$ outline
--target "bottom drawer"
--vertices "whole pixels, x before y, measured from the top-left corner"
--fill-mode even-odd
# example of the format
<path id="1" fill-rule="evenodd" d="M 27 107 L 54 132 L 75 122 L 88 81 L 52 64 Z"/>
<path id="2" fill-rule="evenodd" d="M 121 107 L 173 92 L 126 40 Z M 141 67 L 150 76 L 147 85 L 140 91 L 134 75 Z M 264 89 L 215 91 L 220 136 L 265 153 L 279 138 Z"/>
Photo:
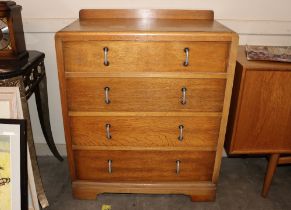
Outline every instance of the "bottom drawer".
<path id="1" fill-rule="evenodd" d="M 76 150 L 74 153 L 75 163 L 77 179 L 85 180 L 104 181 L 183 181 L 207 181 L 211 180 L 213 171 L 215 156 L 215 152 L 193 151 L 108 151 Z"/>

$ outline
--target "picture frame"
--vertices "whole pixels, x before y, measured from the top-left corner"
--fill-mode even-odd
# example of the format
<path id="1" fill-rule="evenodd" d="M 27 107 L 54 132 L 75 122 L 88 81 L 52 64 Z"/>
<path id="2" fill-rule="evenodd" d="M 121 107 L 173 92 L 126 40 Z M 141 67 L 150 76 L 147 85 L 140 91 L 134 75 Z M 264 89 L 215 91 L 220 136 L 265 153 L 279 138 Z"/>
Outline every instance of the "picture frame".
<path id="1" fill-rule="evenodd" d="M 20 97 L 19 88 L 17 87 L 0 87 L 0 118 L 18 119 L 23 118 L 21 101 Z"/>
<path id="2" fill-rule="evenodd" d="M 19 89 L 19 87 L 0 87 L 0 120 L 1 118 L 8 119 L 23 119 L 23 112 L 20 94 Z M 30 155 L 28 147 L 27 148 L 27 161 L 28 183 L 28 209 L 31 210 L 40 210 L 37 194 L 35 181 Z"/>
<path id="3" fill-rule="evenodd" d="M 26 128 L 26 121 L 23 119 L 0 119 L 0 183 L 0 198 L 1 196 L 0 210 L 28 210 L 28 185 L 27 162 L 27 151 Z"/>

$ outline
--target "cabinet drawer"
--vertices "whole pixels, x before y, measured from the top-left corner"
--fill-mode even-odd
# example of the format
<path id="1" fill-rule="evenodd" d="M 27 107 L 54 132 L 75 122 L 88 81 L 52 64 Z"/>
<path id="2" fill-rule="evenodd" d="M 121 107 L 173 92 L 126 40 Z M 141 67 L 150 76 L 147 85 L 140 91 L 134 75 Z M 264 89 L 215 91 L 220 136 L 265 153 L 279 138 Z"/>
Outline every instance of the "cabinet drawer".
<path id="1" fill-rule="evenodd" d="M 203 152 L 185 151 L 181 152 L 175 151 L 92 151 L 78 150 L 74 152 L 77 179 L 85 180 L 104 181 L 183 181 L 207 181 L 211 180 L 215 156 L 215 152 Z"/>
<path id="2" fill-rule="evenodd" d="M 72 141 L 74 145 L 85 146 L 111 146 L 134 147 L 195 147 L 216 148 L 221 117 L 217 116 L 207 116 L 202 117 L 194 116 L 192 117 L 70 117 L 70 125 L 72 136 Z"/>
<path id="3" fill-rule="evenodd" d="M 69 111 L 136 111 L 140 112 L 145 111 L 202 111 L 200 112 L 206 111 L 221 112 L 223 106 L 225 83 L 226 83 L 225 79 L 174 79 L 152 78 L 67 78 L 67 98 Z M 181 103 L 183 96 L 186 102 L 185 105 Z M 107 103 L 105 102 L 107 97 Z"/>
<path id="4" fill-rule="evenodd" d="M 64 59 L 65 67 L 67 72 L 118 72 L 122 71 L 127 72 L 136 72 L 138 71 L 145 72 L 225 72 L 229 53 L 229 44 L 226 42 L 146 42 L 124 41 L 89 41 L 81 42 L 64 42 Z M 188 66 L 183 65 L 186 60 L 186 48 L 189 48 L 188 57 Z M 105 52 L 104 48 L 108 49 L 107 53 Z M 106 58 L 107 56 L 107 66 L 105 62 Z"/>

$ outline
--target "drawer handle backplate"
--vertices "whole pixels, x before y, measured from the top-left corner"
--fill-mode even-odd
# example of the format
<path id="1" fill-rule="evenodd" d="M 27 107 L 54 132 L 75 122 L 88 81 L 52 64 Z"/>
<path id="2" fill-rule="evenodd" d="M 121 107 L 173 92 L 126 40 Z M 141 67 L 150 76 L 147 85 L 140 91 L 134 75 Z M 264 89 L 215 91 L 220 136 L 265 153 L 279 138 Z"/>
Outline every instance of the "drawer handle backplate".
<path id="1" fill-rule="evenodd" d="M 104 64 L 105 66 L 109 66 L 108 55 L 108 51 L 109 51 L 108 47 L 104 47 L 103 49 L 104 53 Z"/>
<path id="2" fill-rule="evenodd" d="M 106 137 L 108 140 L 112 138 L 111 134 L 110 133 L 110 129 L 111 125 L 110 124 L 106 124 L 105 126 L 106 130 Z"/>
<path id="3" fill-rule="evenodd" d="M 110 88 L 109 87 L 105 87 L 104 89 L 105 93 L 105 102 L 106 104 L 110 104 L 111 100 L 110 102 L 109 96 L 109 92 Z"/>
<path id="4" fill-rule="evenodd" d="M 183 132 L 184 126 L 183 125 L 179 125 L 178 129 L 179 127 L 179 135 L 178 139 L 179 141 L 183 141 Z"/>
<path id="5" fill-rule="evenodd" d="M 112 160 L 108 160 L 108 173 L 110 173 L 111 175 L 112 171 Z"/>
<path id="6" fill-rule="evenodd" d="M 188 88 L 184 87 L 181 89 L 182 93 L 181 104 L 185 105 L 186 103 L 186 93 L 187 89 Z"/>
<path id="7" fill-rule="evenodd" d="M 185 60 L 183 64 L 184 66 L 188 66 L 189 64 L 189 48 L 185 48 L 184 50 L 186 58 L 185 56 Z"/>
<path id="8" fill-rule="evenodd" d="M 180 160 L 176 160 L 176 174 L 179 175 L 180 171 L 180 165 L 181 161 Z"/>

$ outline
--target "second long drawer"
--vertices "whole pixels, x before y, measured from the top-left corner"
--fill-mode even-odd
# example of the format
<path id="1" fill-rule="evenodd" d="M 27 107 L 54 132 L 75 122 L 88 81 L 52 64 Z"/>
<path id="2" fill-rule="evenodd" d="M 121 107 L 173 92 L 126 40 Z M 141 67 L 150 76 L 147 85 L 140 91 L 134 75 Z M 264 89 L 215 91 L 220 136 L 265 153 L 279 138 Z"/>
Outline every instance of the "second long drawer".
<path id="1" fill-rule="evenodd" d="M 150 116 L 136 117 L 96 117 L 70 117 L 70 123 L 73 145 L 82 146 L 94 146 L 141 147 L 182 147 L 215 148 L 217 143 L 218 136 L 220 125 L 221 116 L 197 116 L 183 117 L 179 116 L 171 117 L 162 116 L 154 117 Z"/>
<path id="2" fill-rule="evenodd" d="M 69 111 L 94 111 L 96 112 L 109 111 L 152 112 L 166 111 L 170 112 L 173 111 L 217 112 L 222 112 L 225 89 L 226 79 L 191 79 L 147 78 L 97 78 L 75 77 L 66 79 L 67 87 L 67 98 Z"/>

